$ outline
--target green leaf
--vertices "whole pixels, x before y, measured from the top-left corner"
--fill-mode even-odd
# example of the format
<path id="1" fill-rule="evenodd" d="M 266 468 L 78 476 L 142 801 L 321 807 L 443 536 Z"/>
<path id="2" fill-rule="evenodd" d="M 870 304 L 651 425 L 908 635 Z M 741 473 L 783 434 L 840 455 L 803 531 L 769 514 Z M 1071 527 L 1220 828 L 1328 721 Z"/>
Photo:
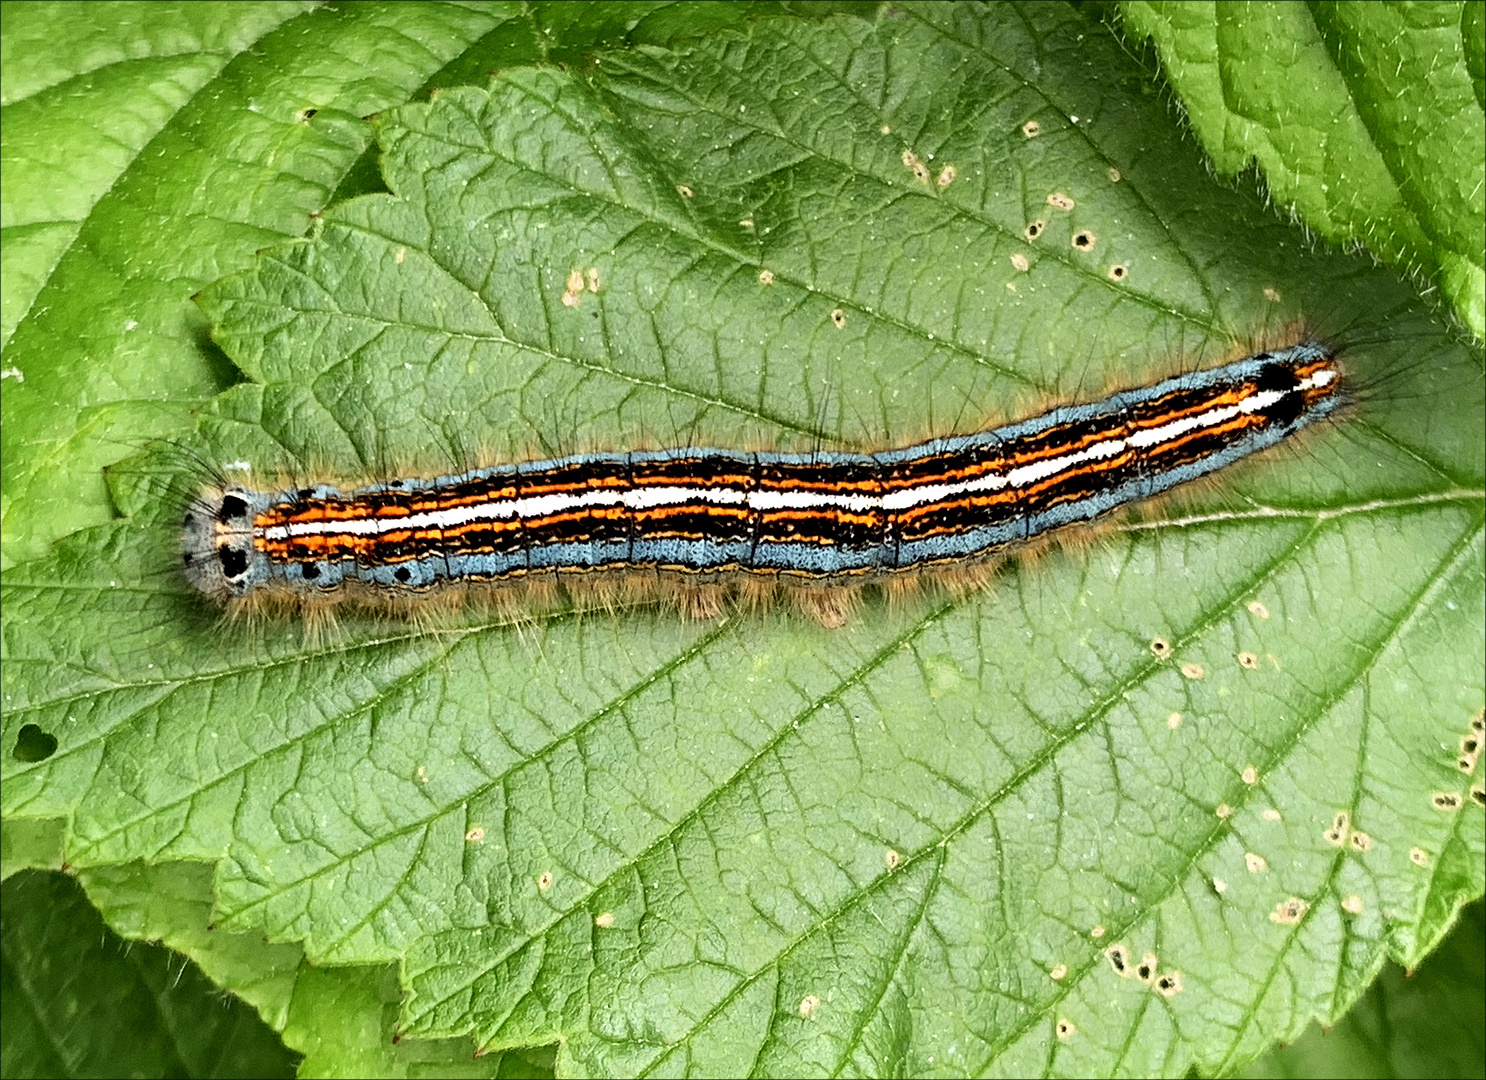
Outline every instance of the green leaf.
<path id="1" fill-rule="evenodd" d="M 146 438 L 179 432 L 196 406 L 233 381 L 229 367 L 201 341 L 207 329 L 188 298 L 210 280 L 249 263 L 256 249 L 305 231 L 370 140 L 366 114 L 402 102 L 442 67 L 520 11 L 518 4 L 368 4 L 342 8 L 281 4 L 191 5 L 179 12 L 151 4 L 122 4 L 105 19 L 83 5 L 19 4 L 6 8 L 4 129 L 4 349 L 0 356 L 7 388 L 0 400 L 4 565 L 41 556 L 52 540 L 78 528 L 107 521 L 113 512 L 99 470 Z"/>
<path id="2" fill-rule="evenodd" d="M 1466 908 L 1458 924 L 1438 950 L 1413 974 L 1391 964 L 1339 1023 L 1327 1032 L 1312 1027 L 1294 1044 L 1259 1058 L 1245 1073 L 1253 1077 L 1416 1077 L 1479 1076 L 1486 1072 L 1486 909 L 1478 902 Z"/>
<path id="3" fill-rule="evenodd" d="M 1315 233 L 1337 244 L 1364 243 L 1382 260 L 1440 286 L 1446 303 L 1478 338 L 1486 335 L 1486 112 L 1482 86 L 1483 22 L 1479 3 L 1365 4 L 1332 3 L 1227 5 L 1201 1 L 1158 4 L 1129 0 L 1121 5 L 1126 27 L 1138 37 L 1149 37 L 1199 139 L 1221 173 L 1233 176 L 1255 161 L 1275 199 L 1293 210 Z"/>
<path id="4" fill-rule="evenodd" d="M 319 1076 L 438 1077 L 485 1077 L 518 1080 L 549 1080 L 553 1075 L 553 1048 L 527 1049 L 477 1056 L 469 1037 L 433 1040 L 399 1039 L 398 1022 L 400 991 L 395 970 L 391 965 L 375 968 L 305 969 L 299 978 L 292 1011 L 284 1031 L 285 1041 L 306 1055 L 299 1074 L 303 1078 Z"/>
<path id="5" fill-rule="evenodd" d="M 387 193 L 328 210 L 308 240 L 276 248 L 202 297 L 216 337 L 247 379 L 214 400 L 186 450 L 112 476 L 125 520 L 81 531 L 3 577 L 3 812 L 70 821 L 65 855 L 73 867 L 182 860 L 217 862 L 214 930 L 300 943 L 319 967 L 299 970 L 284 1029 L 312 1072 L 369 1070 L 395 971 L 399 1033 L 496 1049 L 560 1043 L 559 1072 L 1151 1072 L 1233 1069 L 1358 997 L 1388 956 L 1416 964 L 1483 884 L 1480 807 L 1436 810 L 1435 792 L 1466 792 L 1455 749 L 1483 701 L 1483 363 L 1389 273 L 1313 246 L 1247 195 L 1212 183 L 1145 80 L 1106 29 L 1065 8 L 926 5 L 863 20 L 765 19 L 705 38 L 604 52 L 594 64 L 503 70 L 489 90 L 456 88 L 379 118 Z M 1349 377 L 1371 389 L 1353 417 L 1290 451 L 1239 469 L 1225 485 L 1108 530 L 1096 546 L 1009 568 L 980 594 L 868 604 L 852 626 L 833 634 L 784 611 L 696 624 L 647 609 L 512 618 L 478 610 L 436 628 L 348 621 L 322 641 L 282 623 L 222 629 L 201 618 L 172 576 L 175 513 L 149 471 L 199 450 L 217 462 L 361 464 L 640 440 L 871 445 L 918 436 L 1202 361 L 1300 314 L 1346 329 Z M 1117 941 L 1183 979 L 1171 998 L 1115 974 L 1102 951 Z M 58 740 L 54 755 L 23 762 L 10 752 L 27 723 Z M 1341 809 L 1357 834 L 1338 849 L 1324 835 Z M 1270 919 L 1291 896 L 1307 903 L 1298 924 Z M 575 306 L 561 302 L 573 269 L 586 279 Z"/>
<path id="6" fill-rule="evenodd" d="M 229 989 L 251 1005 L 276 1032 L 284 1030 L 301 965 L 302 951 L 297 945 L 266 943 L 260 935 L 218 931 L 212 922 L 212 867 L 204 863 L 174 863 L 151 866 L 135 863 L 98 867 L 80 872 L 79 881 L 90 899 L 104 914 L 112 930 L 125 939 L 159 942 L 187 956 L 215 983 Z"/>
<path id="7" fill-rule="evenodd" d="M 244 1004 L 222 996 L 191 962 L 163 947 L 122 941 L 107 930 L 76 884 L 60 874 L 25 870 L 0 884 L 0 1014 L 0 1070 L 7 1076 L 201 1076 L 288 1077 L 294 1075 L 294 1060 L 273 1032 Z"/>
<path id="8" fill-rule="evenodd" d="M 105 913 L 112 929 L 127 939 L 160 941 L 192 959 L 210 979 L 246 1000 L 302 1057 L 299 1076 L 350 1075 L 393 1077 L 427 1075 L 486 1077 L 543 1075 L 541 1053 L 476 1056 L 470 1039 L 397 1040 L 397 981 L 390 967 L 317 969 L 302 963 L 302 951 L 297 945 L 269 943 L 256 933 L 237 933 L 217 928 L 212 921 L 212 868 L 200 862 L 153 865 L 131 864 L 100 867 L 79 875 L 90 899 Z"/>
<path id="9" fill-rule="evenodd" d="M 0 881 L 21 870 L 30 868 L 61 869 L 65 822 L 59 819 L 21 819 L 8 820 L 0 830 Z"/>

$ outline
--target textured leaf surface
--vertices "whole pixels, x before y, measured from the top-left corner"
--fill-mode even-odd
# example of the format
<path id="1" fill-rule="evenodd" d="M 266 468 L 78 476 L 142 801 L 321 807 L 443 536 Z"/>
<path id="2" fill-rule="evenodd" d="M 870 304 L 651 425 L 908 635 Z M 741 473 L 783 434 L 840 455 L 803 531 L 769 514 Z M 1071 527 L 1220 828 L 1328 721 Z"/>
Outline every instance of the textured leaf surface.
<path id="1" fill-rule="evenodd" d="M 188 298 L 208 281 L 247 264 L 258 248 L 304 232 L 371 139 L 365 115 L 398 103 L 518 9 L 517 5 L 372 4 L 308 10 L 301 4 L 187 5 L 178 12 L 148 4 L 123 4 L 99 10 L 86 5 L 18 4 L 6 9 L 4 136 L 4 336 L 0 442 L 7 465 L 3 479 L 4 564 L 42 555 L 52 539 L 112 515 L 100 470 L 142 439 L 181 430 L 193 408 L 232 380 L 219 354 L 201 346 L 207 328 Z"/>
<path id="2" fill-rule="evenodd" d="M 246 1005 L 224 996 L 191 962 L 165 948 L 136 942 L 127 944 L 108 931 L 76 883 L 59 874 L 28 870 L 8 878 L 0 889 L 0 1069 L 7 1076 L 293 1077 L 294 1061 L 274 1033 Z"/>
<path id="3" fill-rule="evenodd" d="M 1311 248 L 1247 197 L 1215 185 L 1106 31 L 1062 9 L 935 6 L 819 26 L 773 19 L 699 43 L 607 54 L 594 67 L 525 69 L 382 116 L 379 134 L 390 191 L 331 210 L 310 241 L 278 248 L 204 297 L 218 340 L 247 376 L 203 418 L 199 446 L 218 461 L 444 459 L 463 450 L 690 439 L 879 445 L 1025 408 L 1030 398 L 1138 381 L 1304 312 L 1351 328 L 1355 377 L 1377 387 L 1354 419 L 1154 520 L 1113 529 L 1096 547 L 1009 571 L 982 594 L 868 609 L 835 634 L 781 612 L 689 625 L 663 613 L 561 614 L 520 626 L 477 613 L 446 630 L 352 623 L 318 643 L 291 627 L 205 627 L 168 575 L 174 515 L 152 484 L 117 476 L 126 521 L 69 536 L 53 555 L 5 574 L 4 747 L 29 723 L 59 741 L 44 761 L 4 760 L 4 813 L 71 820 L 66 857 L 76 867 L 172 858 L 217 861 L 217 928 L 302 943 L 314 962 L 403 965 L 402 1033 L 500 1048 L 561 1042 L 560 1072 L 1179 1072 L 1235 1066 L 1355 999 L 1388 955 L 1414 963 L 1483 884 L 1480 807 L 1436 810 L 1435 792 L 1468 790 L 1454 753 L 1482 699 L 1482 369 L 1389 274 Z M 340 1000 L 358 1017 L 381 991 L 365 967 L 298 1019 L 299 978 L 285 1036 Z M 1102 951 L 1116 941 L 1182 982 L 1171 998 L 1113 972 Z M 1359 835 L 1335 847 L 1323 835 L 1342 809 Z M 1292 896 L 1306 905 L 1295 923 L 1271 919 Z M 586 288 L 563 304 L 574 269 Z"/>
<path id="4" fill-rule="evenodd" d="M 1486 909 L 1478 902 L 1466 908 L 1459 923 L 1443 943 L 1412 975 L 1391 964 L 1338 1024 L 1327 1032 L 1313 1027 L 1296 1043 L 1260 1058 L 1245 1073 L 1254 1077 L 1478 1077 L 1486 1073 Z"/>
<path id="5" fill-rule="evenodd" d="M 203 863 L 172 863 L 153 866 L 134 864 L 105 866 L 81 872 L 80 879 L 89 899 L 106 915 L 111 928 L 127 939 L 158 941 L 191 957 L 202 972 L 252 1005 L 272 1028 L 283 1033 L 285 1044 L 303 1055 L 298 1068 L 299 1077 L 346 1075 L 389 1077 L 428 1075 L 482 1077 L 538 1076 L 551 1074 L 551 1052 L 476 1056 L 469 1038 L 440 1040 L 397 1040 L 397 979 L 390 967 L 317 969 L 304 964 L 298 945 L 266 943 L 260 934 L 218 929 L 212 919 L 212 868 Z"/>
<path id="6" fill-rule="evenodd" d="M 1480 72 L 1486 36 L 1479 3 L 1373 4 L 1222 4 L 1205 1 L 1155 4 L 1132 0 L 1121 5 L 1130 32 L 1153 40 L 1195 132 L 1221 172 L 1232 175 L 1256 161 L 1277 201 L 1292 206 L 1307 224 L 1333 243 L 1363 242 L 1384 261 L 1437 281 L 1449 306 L 1478 338 L 1486 335 L 1486 113 Z"/>

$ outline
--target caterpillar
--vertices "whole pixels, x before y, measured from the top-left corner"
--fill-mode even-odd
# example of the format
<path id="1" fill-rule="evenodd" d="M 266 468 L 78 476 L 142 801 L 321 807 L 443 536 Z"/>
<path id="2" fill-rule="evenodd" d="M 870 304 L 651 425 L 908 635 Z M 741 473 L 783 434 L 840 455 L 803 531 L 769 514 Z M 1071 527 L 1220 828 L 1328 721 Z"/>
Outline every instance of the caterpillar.
<path id="1" fill-rule="evenodd" d="M 982 564 L 1006 549 L 1155 496 L 1267 449 L 1335 412 L 1345 401 L 1343 373 L 1331 348 L 1309 340 L 981 431 L 874 453 L 827 451 L 792 453 L 699 447 L 590 453 L 501 465 L 436 476 L 393 477 L 349 488 L 323 482 L 266 489 L 219 482 L 198 493 L 185 512 L 180 553 L 187 579 L 203 597 L 226 607 L 261 600 L 304 604 L 347 599 L 369 604 L 459 587 L 563 575 L 648 574 L 707 585 L 753 580 L 806 586 L 880 582 L 928 569 Z M 846 621 L 840 604 L 816 602 L 813 611 L 830 626 Z M 695 613 L 713 614 L 717 605 L 708 600 Z"/>

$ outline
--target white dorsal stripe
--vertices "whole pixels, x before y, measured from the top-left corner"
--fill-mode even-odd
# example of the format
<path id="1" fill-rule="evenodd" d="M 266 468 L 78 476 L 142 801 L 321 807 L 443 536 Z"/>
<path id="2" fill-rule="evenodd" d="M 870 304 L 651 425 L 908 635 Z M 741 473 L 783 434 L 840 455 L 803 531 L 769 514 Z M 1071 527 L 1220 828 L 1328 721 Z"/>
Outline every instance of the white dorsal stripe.
<path id="1" fill-rule="evenodd" d="M 1268 409 L 1287 395 L 1329 385 L 1337 377 L 1335 369 L 1321 369 L 1287 391 L 1258 391 L 1233 405 L 1216 408 L 1155 427 L 1101 440 L 1077 451 L 958 483 L 931 483 L 878 495 L 804 491 L 752 490 L 724 486 L 703 488 L 667 486 L 587 491 L 505 499 L 397 517 L 299 522 L 260 530 L 264 539 L 272 541 L 322 534 L 369 536 L 401 531 L 451 529 L 476 522 L 538 519 L 565 512 L 615 506 L 634 511 L 691 503 L 725 506 L 745 506 L 751 511 L 838 509 L 859 513 L 898 512 L 975 493 L 1031 486 L 1091 461 L 1107 460 L 1132 450 L 1150 450 L 1198 430 L 1223 424 L 1235 417 Z"/>

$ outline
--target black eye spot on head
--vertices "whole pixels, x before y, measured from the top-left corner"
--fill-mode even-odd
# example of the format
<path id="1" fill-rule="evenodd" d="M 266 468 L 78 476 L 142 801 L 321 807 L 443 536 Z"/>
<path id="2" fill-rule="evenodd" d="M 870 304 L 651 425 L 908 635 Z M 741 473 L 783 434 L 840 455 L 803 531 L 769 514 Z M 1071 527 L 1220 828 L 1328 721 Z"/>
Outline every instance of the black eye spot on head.
<path id="1" fill-rule="evenodd" d="M 318 579 L 321 572 L 319 567 L 314 564 L 305 564 L 301 566 L 301 575 L 304 580 L 311 581 Z"/>
<path id="2" fill-rule="evenodd" d="M 40 762 L 50 757 L 57 749 L 58 741 L 55 735 L 45 731 L 36 724 L 26 724 L 21 727 L 12 750 L 12 755 L 16 760 L 27 763 Z"/>
<path id="3" fill-rule="evenodd" d="M 190 566 L 193 561 L 193 554 L 189 551 L 182 554 L 183 565 Z"/>
<path id="4" fill-rule="evenodd" d="M 312 489 L 308 488 L 301 488 L 296 493 L 296 497 L 301 500 L 306 500 L 312 498 L 314 493 Z"/>
<path id="5" fill-rule="evenodd" d="M 185 514 L 182 523 L 182 528 L 189 528 L 192 526 L 195 519 L 194 514 L 190 509 Z"/>
<path id="6" fill-rule="evenodd" d="M 241 576 L 247 570 L 248 560 L 246 554 L 223 544 L 218 550 L 219 558 L 221 562 L 224 574 L 229 579 L 234 579 Z"/>
<path id="7" fill-rule="evenodd" d="M 240 497 L 228 494 L 224 497 L 217 514 L 217 521 L 226 523 L 245 514 L 248 508 L 247 503 Z"/>
<path id="8" fill-rule="evenodd" d="M 405 567 L 400 567 L 392 574 L 396 580 L 404 584 L 410 581 L 411 577 L 410 571 Z"/>

